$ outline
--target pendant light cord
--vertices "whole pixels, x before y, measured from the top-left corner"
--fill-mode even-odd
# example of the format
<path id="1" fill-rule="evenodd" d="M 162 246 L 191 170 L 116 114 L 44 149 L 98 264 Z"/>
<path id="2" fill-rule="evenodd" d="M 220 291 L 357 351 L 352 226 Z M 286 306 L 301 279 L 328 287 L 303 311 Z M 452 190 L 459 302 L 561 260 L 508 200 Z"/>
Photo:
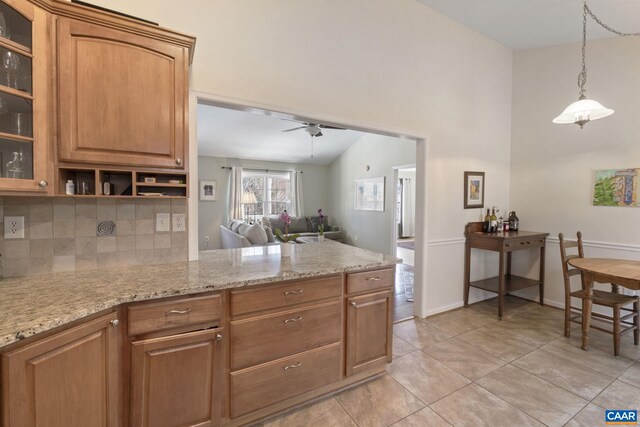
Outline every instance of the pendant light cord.
<path id="1" fill-rule="evenodd" d="M 581 71 L 578 77 L 578 85 L 580 89 L 579 94 L 579 99 L 585 99 L 585 86 L 587 78 L 586 59 L 586 37 L 587 15 L 589 15 L 595 22 L 608 31 L 620 36 L 640 36 L 640 33 L 625 33 L 616 30 L 604 23 L 594 14 L 588 6 L 586 0 L 583 2 L 583 22 L 582 45 L 582 66 Z"/>

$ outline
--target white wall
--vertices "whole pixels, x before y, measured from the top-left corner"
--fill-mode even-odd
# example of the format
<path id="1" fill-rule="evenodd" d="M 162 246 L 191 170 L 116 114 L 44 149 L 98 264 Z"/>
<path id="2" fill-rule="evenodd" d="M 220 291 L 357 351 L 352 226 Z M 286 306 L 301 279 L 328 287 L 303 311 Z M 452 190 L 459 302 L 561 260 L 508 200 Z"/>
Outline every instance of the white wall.
<path id="1" fill-rule="evenodd" d="M 276 0 L 270 1 L 238 0 L 190 0 L 187 6 L 177 7 L 174 0 L 93 0 L 97 4 L 156 21 L 167 27 L 193 34 L 198 38 L 191 75 L 192 89 L 252 105 L 267 105 L 279 110 L 299 112 L 309 117 L 329 118 L 374 129 L 399 130 L 428 139 L 428 164 L 418 163 L 418 181 L 428 187 L 417 197 L 418 213 L 428 211 L 427 239 L 440 244 L 417 250 L 416 257 L 428 260 L 425 270 L 415 269 L 427 293 L 416 290 L 418 314 L 423 314 L 459 304 L 462 300 L 463 245 L 460 241 L 465 223 L 480 218 L 480 210 L 463 210 L 463 171 L 468 170 L 486 171 L 487 184 L 486 202 L 504 207 L 508 204 L 511 110 L 511 86 L 512 54 L 509 49 L 435 12 L 414 0 Z"/>
<path id="2" fill-rule="evenodd" d="M 582 130 L 576 125 L 555 125 L 550 121 L 579 96 L 576 80 L 580 65 L 580 44 L 572 44 L 517 52 L 514 57 L 513 126 L 511 185 L 511 207 L 517 210 L 522 228 L 549 232 L 552 237 L 546 259 L 547 301 L 563 304 L 563 292 L 557 238 L 559 232 L 573 238 L 579 229 L 587 243 L 585 250 L 587 256 L 616 257 L 637 259 L 640 248 L 640 209 L 620 207 L 592 207 L 593 170 L 640 167 L 640 146 L 637 127 L 640 117 L 640 80 L 637 73 L 640 68 L 640 40 L 636 38 L 617 38 L 587 42 L 587 96 L 616 111 L 613 116 L 588 123 Z M 609 242 L 604 245 L 588 242 Z"/>
<path id="3" fill-rule="evenodd" d="M 222 248 L 219 225 L 228 223 L 228 207 L 230 170 L 221 167 L 237 166 L 256 169 L 266 169 L 282 171 L 302 171 L 304 210 L 304 215 L 315 215 L 318 208 L 328 206 L 328 166 L 304 164 L 299 164 L 213 157 L 209 156 L 198 156 L 198 180 L 216 180 L 217 188 L 217 202 L 200 201 L 198 205 L 198 234 L 199 250 Z M 209 246 L 204 241 L 204 236 L 210 236 Z"/>
<path id="4" fill-rule="evenodd" d="M 394 224 L 393 194 L 395 188 L 393 167 L 415 164 L 416 158 L 416 145 L 415 141 L 368 134 L 361 138 L 333 162 L 329 166 L 330 187 L 328 215 L 331 223 L 337 223 L 347 234 L 346 243 L 379 252 L 390 254 L 391 242 L 391 231 Z M 355 210 L 355 179 L 380 177 L 385 176 L 385 199 L 384 212 Z M 371 170 L 366 171 L 367 164 Z"/>

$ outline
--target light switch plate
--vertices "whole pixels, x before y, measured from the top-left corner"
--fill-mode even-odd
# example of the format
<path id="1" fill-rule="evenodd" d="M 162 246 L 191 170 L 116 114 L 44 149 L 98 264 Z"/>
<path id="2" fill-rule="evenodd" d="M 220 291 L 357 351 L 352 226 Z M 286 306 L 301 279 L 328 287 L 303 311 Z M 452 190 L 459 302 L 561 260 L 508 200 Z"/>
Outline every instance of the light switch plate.
<path id="1" fill-rule="evenodd" d="M 182 232 L 186 230 L 186 225 L 185 223 L 186 219 L 185 214 L 173 214 L 172 217 L 172 221 L 173 231 L 176 232 Z"/>
<path id="2" fill-rule="evenodd" d="M 24 239 L 24 216 L 4 216 L 4 239 Z"/>
<path id="3" fill-rule="evenodd" d="M 156 216 L 156 232 L 169 232 L 171 224 L 170 223 L 170 214 L 168 213 L 157 213 Z"/>

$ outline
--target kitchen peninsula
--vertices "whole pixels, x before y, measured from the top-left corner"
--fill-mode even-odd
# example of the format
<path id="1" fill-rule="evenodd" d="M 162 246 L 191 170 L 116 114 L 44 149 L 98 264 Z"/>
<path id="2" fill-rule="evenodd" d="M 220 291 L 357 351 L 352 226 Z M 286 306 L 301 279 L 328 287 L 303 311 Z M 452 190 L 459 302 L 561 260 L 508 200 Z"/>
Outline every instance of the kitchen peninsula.
<path id="1" fill-rule="evenodd" d="M 278 246 L 213 251 L 202 253 L 200 261 L 6 279 L 0 281 L 0 350 L 2 354 L 3 426 L 16 426 L 37 415 L 52 420 L 64 421 L 66 426 L 87 425 L 87 418 L 104 425 L 244 425 L 377 375 L 391 359 L 391 311 L 396 258 L 326 240 L 322 243 L 296 245 L 291 258 L 281 258 Z M 64 393 L 74 393 L 72 400 Z"/>

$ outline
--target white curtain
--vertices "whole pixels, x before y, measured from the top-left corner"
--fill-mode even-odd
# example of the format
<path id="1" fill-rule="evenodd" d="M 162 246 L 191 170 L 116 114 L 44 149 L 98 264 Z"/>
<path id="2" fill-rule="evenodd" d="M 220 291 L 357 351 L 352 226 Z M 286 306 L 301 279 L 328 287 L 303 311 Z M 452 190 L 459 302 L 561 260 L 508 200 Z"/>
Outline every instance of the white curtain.
<path id="1" fill-rule="evenodd" d="M 292 171 L 291 174 L 291 178 L 290 180 L 292 188 L 291 187 L 292 201 L 292 215 L 299 217 L 304 216 L 303 191 L 302 172 L 298 171 Z"/>
<path id="2" fill-rule="evenodd" d="M 229 214 L 229 220 L 238 219 L 242 219 L 243 217 L 241 207 L 241 202 L 243 193 L 242 184 L 242 167 L 231 167 L 230 183 L 230 187 Z"/>
<path id="3" fill-rule="evenodd" d="M 403 191 L 402 198 L 403 201 L 402 206 L 402 237 L 413 237 L 415 234 L 415 188 L 413 179 L 407 178 L 403 178 L 403 182 L 402 191 Z"/>

